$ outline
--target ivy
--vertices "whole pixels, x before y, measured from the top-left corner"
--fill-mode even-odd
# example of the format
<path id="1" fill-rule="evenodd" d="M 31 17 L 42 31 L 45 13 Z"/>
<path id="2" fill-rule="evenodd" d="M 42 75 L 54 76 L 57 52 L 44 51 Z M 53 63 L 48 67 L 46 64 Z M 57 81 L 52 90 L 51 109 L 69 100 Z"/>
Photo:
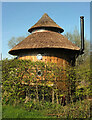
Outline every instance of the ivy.
<path id="1" fill-rule="evenodd" d="M 25 103 L 26 99 L 26 96 L 29 96 L 29 99 L 32 99 L 36 98 L 37 94 L 36 86 L 38 86 L 38 96 L 42 101 L 43 94 L 44 92 L 44 99 L 51 100 L 51 89 L 53 88 L 56 95 L 57 91 L 59 95 L 59 98 L 66 94 L 66 97 L 69 93 L 68 94 L 69 90 L 71 95 L 71 93 L 72 89 L 76 99 L 77 98 L 81 97 L 80 98 L 84 96 L 88 96 L 88 94 L 91 94 L 89 85 L 90 85 L 89 79 L 90 77 L 90 69 L 85 68 L 81 67 L 72 67 L 68 66 L 66 70 L 62 67 L 57 66 L 56 64 L 50 63 L 38 62 L 40 61 L 35 62 L 28 60 L 15 60 L 17 59 L 11 60 L 7 60 L 7 59 L 2 61 L 2 98 L 3 104 L 9 104 L 7 103 L 13 104 L 24 103 Z M 65 87 L 63 90 L 62 86 L 58 86 L 61 87 L 61 91 L 60 88 L 57 88 L 58 83 L 64 87 L 64 85 L 66 86 L 66 90 Z M 38 76 L 37 71 L 40 70 L 41 70 L 42 73 L 41 76 Z M 85 86 L 86 82 L 88 84 Z M 83 85 L 82 83 L 83 81 L 84 81 Z M 35 86 L 32 86 L 34 85 L 35 83 Z M 74 90 L 75 88 L 76 90 L 76 91 Z M 51 85 L 53 84 L 54 86 Z M 64 84 L 62 84 L 63 82 Z M 82 84 L 82 86 L 80 85 Z M 31 98 L 30 97 L 31 95 Z"/>

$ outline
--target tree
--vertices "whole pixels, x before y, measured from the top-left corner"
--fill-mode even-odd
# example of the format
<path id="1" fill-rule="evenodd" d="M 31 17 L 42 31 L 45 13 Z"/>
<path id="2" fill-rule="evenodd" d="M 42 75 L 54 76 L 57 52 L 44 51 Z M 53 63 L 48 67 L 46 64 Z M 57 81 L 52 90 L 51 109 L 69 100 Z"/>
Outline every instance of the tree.
<path id="1" fill-rule="evenodd" d="M 84 50 L 84 54 L 78 56 L 77 60 L 76 61 L 76 67 L 75 65 L 76 71 L 76 94 L 80 95 L 83 99 L 83 96 L 89 97 L 87 96 L 90 95 L 90 90 L 91 92 L 90 87 L 90 53 L 89 49 L 90 47 L 90 43 L 86 38 L 85 36 L 84 41 L 85 46 Z M 68 31 L 65 35 L 68 39 L 69 40 L 73 43 L 80 48 L 81 48 L 81 37 L 76 27 L 73 32 L 74 33 L 68 33 Z"/>
<path id="2" fill-rule="evenodd" d="M 20 42 L 26 38 L 23 36 L 19 37 L 13 37 L 8 41 L 8 45 L 10 49 L 12 48 Z"/>
<path id="3" fill-rule="evenodd" d="M 75 28 L 73 33 L 68 33 L 68 31 L 65 35 L 66 38 L 67 36 L 68 40 L 69 40 L 73 43 L 80 48 L 81 48 L 81 37 L 76 27 Z M 84 44 L 85 44 L 84 48 L 85 46 L 84 50 L 84 54 L 78 57 L 78 61 L 77 59 L 78 64 L 80 64 L 84 62 L 85 60 L 89 58 L 89 54 L 90 42 L 85 38 L 87 37 L 84 38 L 85 42 Z"/>

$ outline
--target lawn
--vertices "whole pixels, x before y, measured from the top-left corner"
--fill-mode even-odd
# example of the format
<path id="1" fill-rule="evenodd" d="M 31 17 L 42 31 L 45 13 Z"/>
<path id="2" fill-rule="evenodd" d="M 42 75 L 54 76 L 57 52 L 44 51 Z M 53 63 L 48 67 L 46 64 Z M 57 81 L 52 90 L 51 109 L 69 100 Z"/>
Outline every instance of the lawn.
<path id="1" fill-rule="evenodd" d="M 82 101 L 77 101 L 79 102 L 69 104 L 65 106 L 60 106 L 60 105 L 56 107 L 54 106 L 49 105 L 43 109 L 39 108 L 41 109 L 37 109 L 39 110 L 32 108 L 34 109 L 27 110 L 22 106 L 18 105 L 20 106 L 15 106 L 15 107 L 11 105 L 3 105 L 2 110 L 2 117 L 5 118 L 50 118 L 48 119 L 53 118 L 69 118 L 67 119 L 72 118 L 90 118 L 90 102 L 88 100 L 84 100 Z"/>
<path id="2" fill-rule="evenodd" d="M 36 110 L 28 111 L 24 109 L 19 107 L 19 106 L 14 107 L 10 105 L 5 105 L 4 107 L 3 105 L 2 114 L 2 118 L 51 118 L 51 117 L 46 115 L 46 112 L 48 111 L 44 110 Z M 55 117 L 56 116 L 52 117 L 55 118 Z"/>
<path id="3" fill-rule="evenodd" d="M 0 120 L 1 120 L 2 116 L 2 104 L 0 100 Z"/>

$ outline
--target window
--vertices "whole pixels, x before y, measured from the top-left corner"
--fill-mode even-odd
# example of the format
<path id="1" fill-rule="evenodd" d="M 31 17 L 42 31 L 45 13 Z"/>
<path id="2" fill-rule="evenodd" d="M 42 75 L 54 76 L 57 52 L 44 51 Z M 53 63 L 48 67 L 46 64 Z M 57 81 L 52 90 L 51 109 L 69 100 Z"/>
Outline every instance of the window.
<path id="1" fill-rule="evenodd" d="M 38 60 L 42 60 L 42 55 L 40 54 L 38 54 L 37 57 Z"/>
<path id="2" fill-rule="evenodd" d="M 42 75 L 42 73 L 40 69 L 38 72 L 37 70 L 37 75 L 40 76 Z"/>

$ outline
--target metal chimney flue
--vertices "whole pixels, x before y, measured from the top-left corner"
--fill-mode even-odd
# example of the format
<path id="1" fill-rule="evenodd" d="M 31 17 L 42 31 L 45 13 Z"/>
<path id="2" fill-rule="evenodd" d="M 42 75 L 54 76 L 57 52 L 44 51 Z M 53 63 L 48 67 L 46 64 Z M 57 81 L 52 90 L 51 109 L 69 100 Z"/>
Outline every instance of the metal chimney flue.
<path id="1" fill-rule="evenodd" d="M 84 52 L 84 16 L 80 16 L 80 20 L 81 32 L 81 45 L 80 54 L 83 54 Z"/>

